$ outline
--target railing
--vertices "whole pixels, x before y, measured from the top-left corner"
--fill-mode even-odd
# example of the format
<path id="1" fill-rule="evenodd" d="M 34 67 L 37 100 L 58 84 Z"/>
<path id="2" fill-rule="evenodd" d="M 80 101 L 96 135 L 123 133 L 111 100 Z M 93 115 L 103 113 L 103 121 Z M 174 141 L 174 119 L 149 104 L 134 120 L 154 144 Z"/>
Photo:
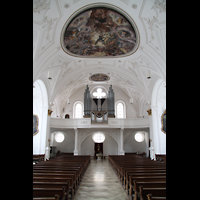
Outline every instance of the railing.
<path id="1" fill-rule="evenodd" d="M 112 118 L 108 118 L 108 123 L 94 123 L 96 124 L 91 123 L 91 118 L 87 118 L 71 119 L 67 119 L 51 118 L 50 123 L 50 127 L 55 128 L 123 128 L 144 128 L 149 127 L 149 118 L 130 118 L 122 119 Z"/>

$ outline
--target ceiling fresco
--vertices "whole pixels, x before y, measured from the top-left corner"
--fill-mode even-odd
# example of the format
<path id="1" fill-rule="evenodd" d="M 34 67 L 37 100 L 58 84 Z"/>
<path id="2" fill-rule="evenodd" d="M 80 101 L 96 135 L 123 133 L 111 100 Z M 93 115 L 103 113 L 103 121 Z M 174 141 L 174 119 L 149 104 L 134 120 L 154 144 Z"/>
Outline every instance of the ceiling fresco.
<path id="1" fill-rule="evenodd" d="M 129 53 L 132 53 L 136 46 L 136 32 L 130 22 L 120 13 L 109 8 L 101 7 L 96 8 L 91 8 L 86 10 L 82 12 L 77 16 L 73 18 L 64 31 L 64 46 L 67 51 L 77 56 L 98 57 L 109 57 L 125 55 Z"/>
<path id="2" fill-rule="evenodd" d="M 95 81 L 106 81 L 110 80 L 110 77 L 108 75 L 100 73 L 101 74 L 94 74 L 88 78 L 90 79 L 88 80 Z"/>

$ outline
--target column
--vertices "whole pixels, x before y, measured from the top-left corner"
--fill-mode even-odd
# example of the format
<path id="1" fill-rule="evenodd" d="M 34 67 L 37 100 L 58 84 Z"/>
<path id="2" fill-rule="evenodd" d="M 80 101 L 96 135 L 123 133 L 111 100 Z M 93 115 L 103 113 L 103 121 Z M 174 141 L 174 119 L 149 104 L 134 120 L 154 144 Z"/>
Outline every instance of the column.
<path id="1" fill-rule="evenodd" d="M 121 128 L 120 131 L 120 150 L 119 155 L 125 155 L 124 146 L 124 141 L 123 136 L 124 128 Z"/>
<path id="2" fill-rule="evenodd" d="M 75 142 L 74 155 L 78 155 L 78 129 L 76 128 L 74 128 L 75 134 Z"/>
<path id="3" fill-rule="evenodd" d="M 155 154 L 158 153 L 159 153 L 160 149 L 159 144 L 159 128 L 157 114 L 158 116 L 158 107 L 156 106 L 152 106 L 152 116 L 151 120 L 152 124 L 152 153 L 151 158 L 152 160 L 156 160 Z"/>
<path id="4" fill-rule="evenodd" d="M 50 133 L 50 126 L 51 114 L 53 111 L 52 112 L 54 104 L 51 102 L 49 102 L 48 106 L 48 110 L 46 107 L 45 110 L 45 114 L 47 117 L 46 133 L 46 143 L 45 147 L 46 145 L 45 150 L 45 161 L 48 160 L 49 160 L 50 156 L 50 145 L 49 147 L 50 143 L 50 136 L 51 138 Z"/>

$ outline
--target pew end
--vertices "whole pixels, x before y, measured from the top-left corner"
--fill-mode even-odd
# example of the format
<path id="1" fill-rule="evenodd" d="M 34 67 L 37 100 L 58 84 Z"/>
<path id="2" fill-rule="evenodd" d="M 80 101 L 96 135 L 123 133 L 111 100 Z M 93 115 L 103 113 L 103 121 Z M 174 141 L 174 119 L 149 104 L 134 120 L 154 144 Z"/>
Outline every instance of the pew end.
<path id="1" fill-rule="evenodd" d="M 152 194 L 147 194 L 147 200 L 166 200 L 166 197 L 152 197 Z"/>
<path id="2" fill-rule="evenodd" d="M 59 200 L 60 196 L 61 195 L 55 194 L 55 196 L 53 197 L 33 197 L 33 200 Z"/>

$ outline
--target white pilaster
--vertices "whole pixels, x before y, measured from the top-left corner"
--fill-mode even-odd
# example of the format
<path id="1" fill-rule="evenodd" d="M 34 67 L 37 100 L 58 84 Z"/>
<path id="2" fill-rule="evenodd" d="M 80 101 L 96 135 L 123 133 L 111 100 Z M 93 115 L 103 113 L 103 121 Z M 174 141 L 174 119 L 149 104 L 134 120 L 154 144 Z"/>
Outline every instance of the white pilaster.
<path id="1" fill-rule="evenodd" d="M 124 155 L 125 154 L 124 147 L 124 139 L 123 138 L 124 128 L 121 128 L 120 131 L 120 148 L 119 155 Z"/>
<path id="2" fill-rule="evenodd" d="M 76 128 L 74 128 L 75 134 L 75 142 L 74 155 L 78 155 L 78 129 Z"/>

